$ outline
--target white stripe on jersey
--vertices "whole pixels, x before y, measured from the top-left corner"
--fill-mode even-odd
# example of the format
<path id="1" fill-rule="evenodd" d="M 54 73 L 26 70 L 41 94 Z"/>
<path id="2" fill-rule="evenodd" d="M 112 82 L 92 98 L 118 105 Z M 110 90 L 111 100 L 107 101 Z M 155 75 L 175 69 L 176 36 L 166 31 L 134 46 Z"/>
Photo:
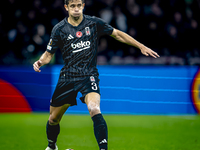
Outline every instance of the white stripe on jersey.
<path id="1" fill-rule="evenodd" d="M 90 48 L 90 46 L 86 46 L 88 47 L 84 47 L 84 48 L 73 51 L 73 53 L 79 52 L 86 49 Z"/>

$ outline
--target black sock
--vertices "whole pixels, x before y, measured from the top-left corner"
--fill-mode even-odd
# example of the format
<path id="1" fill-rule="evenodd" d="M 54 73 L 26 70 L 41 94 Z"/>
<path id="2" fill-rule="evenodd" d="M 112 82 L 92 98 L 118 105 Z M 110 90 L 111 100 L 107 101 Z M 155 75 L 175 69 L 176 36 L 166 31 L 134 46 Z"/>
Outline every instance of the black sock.
<path id="1" fill-rule="evenodd" d="M 53 149 L 55 149 L 55 145 L 57 140 L 58 135 L 60 132 L 60 128 L 59 124 L 52 126 L 54 125 L 49 125 L 49 121 L 48 120 L 46 127 L 46 131 L 48 142 L 48 146 Z"/>
<path id="2" fill-rule="evenodd" d="M 100 150 L 107 150 L 108 133 L 107 126 L 107 125 L 102 115 L 103 114 L 98 114 L 92 117 L 94 129 L 94 133 L 99 146 Z"/>

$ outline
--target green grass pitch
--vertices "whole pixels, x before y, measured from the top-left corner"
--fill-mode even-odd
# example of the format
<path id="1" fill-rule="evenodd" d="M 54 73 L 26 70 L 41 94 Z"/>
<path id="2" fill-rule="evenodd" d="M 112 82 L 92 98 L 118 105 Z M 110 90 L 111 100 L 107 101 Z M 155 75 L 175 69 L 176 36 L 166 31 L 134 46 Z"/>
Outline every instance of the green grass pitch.
<path id="1" fill-rule="evenodd" d="M 107 121 L 109 133 L 109 144 L 108 146 L 109 150 L 200 150 L 200 116 L 157 116 L 123 115 L 104 115 L 105 120 Z M 47 147 L 46 132 L 46 123 L 49 115 L 45 113 L 31 113 L 29 114 L 0 114 L 0 150 L 43 150 Z M 75 150 L 99 150 L 93 133 L 92 121 L 89 115 L 64 115 L 64 116 L 60 124 L 61 128 L 61 132 L 58 138 L 57 144 L 60 150 L 64 150 L 67 148 L 72 148 Z"/>

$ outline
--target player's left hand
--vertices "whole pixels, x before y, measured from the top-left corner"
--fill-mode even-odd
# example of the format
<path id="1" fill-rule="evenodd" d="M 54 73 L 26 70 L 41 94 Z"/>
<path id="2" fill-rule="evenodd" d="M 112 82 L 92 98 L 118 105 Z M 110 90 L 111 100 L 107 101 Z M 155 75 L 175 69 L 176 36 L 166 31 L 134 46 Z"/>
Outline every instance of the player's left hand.
<path id="1" fill-rule="evenodd" d="M 156 52 L 147 47 L 143 45 L 140 47 L 140 49 L 142 54 L 146 55 L 144 56 L 149 56 L 149 55 L 155 58 L 161 57 L 156 53 Z"/>

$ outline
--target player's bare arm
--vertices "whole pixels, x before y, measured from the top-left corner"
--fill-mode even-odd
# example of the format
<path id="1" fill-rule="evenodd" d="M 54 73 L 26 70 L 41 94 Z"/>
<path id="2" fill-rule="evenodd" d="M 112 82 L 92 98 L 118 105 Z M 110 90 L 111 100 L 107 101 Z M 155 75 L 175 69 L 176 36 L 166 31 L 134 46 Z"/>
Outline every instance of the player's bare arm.
<path id="1" fill-rule="evenodd" d="M 55 55 L 50 53 L 46 51 L 45 51 L 40 58 L 40 59 L 33 64 L 33 67 L 36 72 L 41 72 L 40 67 L 45 65 L 49 63 L 53 57 Z"/>
<path id="2" fill-rule="evenodd" d="M 149 56 L 149 55 L 155 58 L 161 57 L 158 54 L 152 50 L 136 40 L 127 34 L 123 32 L 116 29 L 114 29 L 112 34 L 110 35 L 113 37 L 117 40 L 123 43 L 139 48 L 141 51 L 141 53 L 147 56 Z"/>

